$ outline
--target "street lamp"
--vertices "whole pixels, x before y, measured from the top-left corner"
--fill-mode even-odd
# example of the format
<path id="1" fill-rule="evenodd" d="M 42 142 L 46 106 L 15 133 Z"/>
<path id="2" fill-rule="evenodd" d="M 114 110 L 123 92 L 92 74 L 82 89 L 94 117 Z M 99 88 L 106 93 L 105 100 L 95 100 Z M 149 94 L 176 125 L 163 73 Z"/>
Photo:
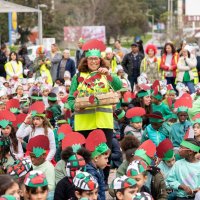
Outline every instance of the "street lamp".
<path id="1" fill-rule="evenodd" d="M 42 10 L 41 12 L 40 8 L 47 8 L 47 5 L 45 4 L 38 4 L 38 30 L 39 40 L 39 44 L 42 45 L 43 43 L 43 32 L 42 17 Z"/>

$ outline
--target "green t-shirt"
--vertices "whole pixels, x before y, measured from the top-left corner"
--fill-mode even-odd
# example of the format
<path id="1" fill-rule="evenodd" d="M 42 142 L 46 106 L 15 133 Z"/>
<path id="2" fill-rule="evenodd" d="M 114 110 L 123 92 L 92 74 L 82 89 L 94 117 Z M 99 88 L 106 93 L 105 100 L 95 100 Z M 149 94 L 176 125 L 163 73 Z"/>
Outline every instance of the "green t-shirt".
<path id="1" fill-rule="evenodd" d="M 187 71 L 184 73 L 183 82 L 189 82 L 190 80 L 190 76 L 188 71 Z"/>

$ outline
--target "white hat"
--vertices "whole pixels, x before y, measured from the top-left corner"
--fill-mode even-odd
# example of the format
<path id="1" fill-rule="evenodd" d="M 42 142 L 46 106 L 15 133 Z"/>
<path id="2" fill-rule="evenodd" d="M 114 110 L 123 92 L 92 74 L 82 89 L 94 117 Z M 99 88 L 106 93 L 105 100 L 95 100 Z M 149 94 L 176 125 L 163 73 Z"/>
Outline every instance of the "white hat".
<path id="1" fill-rule="evenodd" d="M 111 47 L 107 47 L 105 51 L 105 53 L 112 53 L 113 52 Z"/>
<path id="2" fill-rule="evenodd" d="M 71 75 L 69 71 L 65 71 L 64 73 L 64 77 L 72 78 L 71 77 Z"/>
<path id="3" fill-rule="evenodd" d="M 195 49 L 191 46 L 187 45 L 182 49 L 189 51 L 190 52 Z"/>

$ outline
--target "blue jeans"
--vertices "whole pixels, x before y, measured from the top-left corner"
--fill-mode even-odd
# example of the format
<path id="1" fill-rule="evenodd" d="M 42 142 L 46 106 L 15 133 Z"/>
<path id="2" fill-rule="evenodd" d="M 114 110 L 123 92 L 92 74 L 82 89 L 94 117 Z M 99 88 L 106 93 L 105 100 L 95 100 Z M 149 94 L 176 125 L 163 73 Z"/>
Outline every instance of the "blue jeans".
<path id="1" fill-rule="evenodd" d="M 187 86 L 190 92 L 190 94 L 195 93 L 195 89 L 193 81 L 188 81 L 190 82 L 182 82 L 186 85 L 184 86 Z"/>
<path id="2" fill-rule="evenodd" d="M 131 85 L 131 89 L 133 92 L 134 84 L 137 84 L 137 77 L 128 77 L 128 79 Z"/>
<path id="3" fill-rule="evenodd" d="M 171 84 L 173 86 L 174 90 L 176 90 L 175 79 L 175 77 L 165 77 L 166 81 L 167 79 L 167 84 Z"/>

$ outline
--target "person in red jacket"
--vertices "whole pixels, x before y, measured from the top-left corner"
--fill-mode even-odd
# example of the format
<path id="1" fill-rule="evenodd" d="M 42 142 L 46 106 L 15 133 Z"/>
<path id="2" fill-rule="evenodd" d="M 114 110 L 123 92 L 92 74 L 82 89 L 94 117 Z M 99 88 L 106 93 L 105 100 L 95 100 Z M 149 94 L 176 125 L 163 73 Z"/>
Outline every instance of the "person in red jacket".
<path id="1" fill-rule="evenodd" d="M 166 43 L 164 47 L 164 52 L 161 58 L 160 70 L 161 68 L 164 72 L 164 77 L 167 81 L 167 84 L 172 84 L 175 90 L 175 83 L 176 73 L 178 58 L 178 54 L 175 49 L 174 45 L 171 43 Z"/>

